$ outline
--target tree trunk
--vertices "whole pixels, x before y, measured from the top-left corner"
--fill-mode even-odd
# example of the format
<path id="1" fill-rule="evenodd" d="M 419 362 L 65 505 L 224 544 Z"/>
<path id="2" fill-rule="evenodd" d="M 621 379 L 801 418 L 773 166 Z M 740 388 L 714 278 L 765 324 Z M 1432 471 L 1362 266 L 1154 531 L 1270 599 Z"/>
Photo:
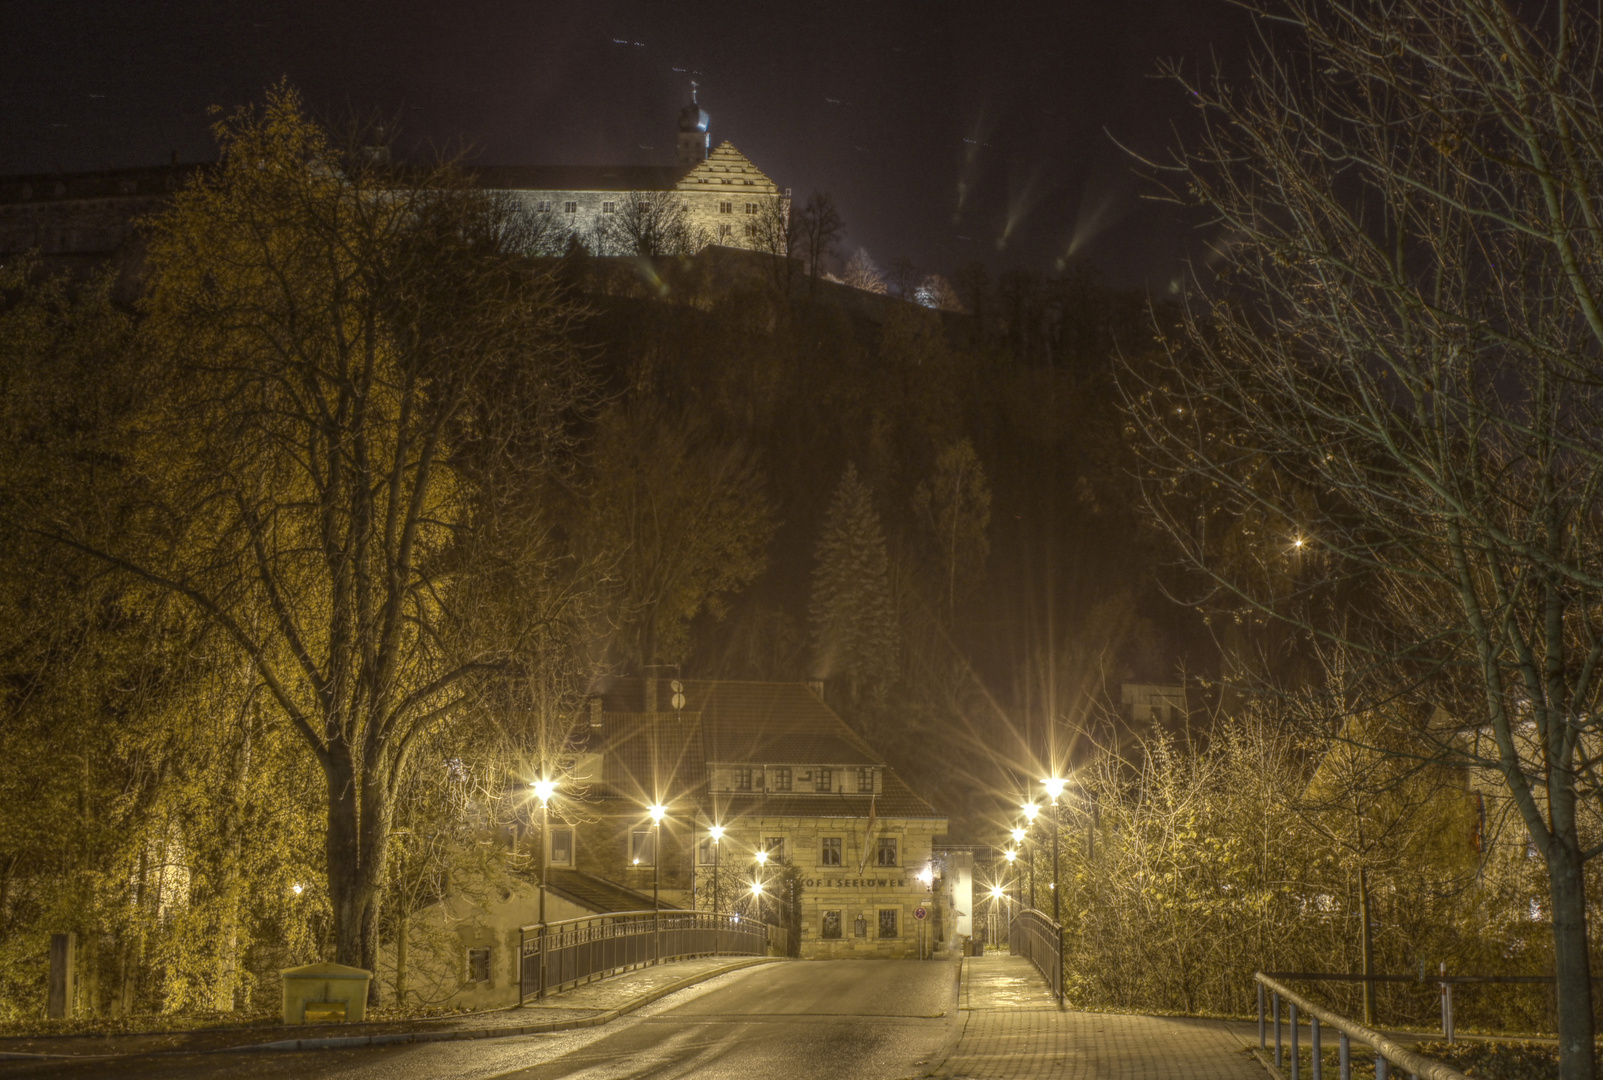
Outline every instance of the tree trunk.
<path id="1" fill-rule="evenodd" d="M 1555 951 L 1557 1022 L 1560 1045 L 1560 1080 L 1594 1080 L 1594 1026 L 1586 918 L 1586 898 L 1582 863 L 1575 837 L 1555 836 L 1549 844 L 1548 857 L 1552 926 Z"/>
<path id="2" fill-rule="evenodd" d="M 370 894 L 365 887 L 360 840 L 359 803 L 354 771 L 342 748 L 336 747 L 324 762 L 328 790 L 328 827 L 325 845 L 330 903 L 332 909 L 335 952 L 334 961 L 340 964 L 361 967 L 364 959 L 364 938 Z"/>
<path id="3" fill-rule="evenodd" d="M 396 971 L 394 986 L 395 1003 L 404 1012 L 407 992 L 409 919 L 404 910 L 397 913 L 396 924 L 396 951 L 395 955 Z"/>
<path id="4" fill-rule="evenodd" d="M 1365 980 L 1362 985 L 1364 1024 L 1372 1028 L 1376 1025 L 1375 991 L 1373 961 L 1372 925 L 1369 888 L 1367 882 L 1367 869 L 1361 866 L 1359 882 L 1360 894 L 1362 969 Z"/>

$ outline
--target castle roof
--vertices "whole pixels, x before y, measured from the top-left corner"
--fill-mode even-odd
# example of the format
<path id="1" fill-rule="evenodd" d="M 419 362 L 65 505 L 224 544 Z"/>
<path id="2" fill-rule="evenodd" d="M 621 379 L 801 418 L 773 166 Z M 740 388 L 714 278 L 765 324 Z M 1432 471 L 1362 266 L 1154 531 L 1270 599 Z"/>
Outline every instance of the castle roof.
<path id="1" fill-rule="evenodd" d="M 673 190 L 682 170 L 674 166 L 584 166 L 539 165 L 535 166 L 498 166 L 476 167 L 469 169 L 479 187 L 500 190 L 575 191 L 664 191 Z"/>
<path id="2" fill-rule="evenodd" d="M 677 189 L 683 192 L 707 192 L 718 190 L 738 189 L 745 194 L 779 195 L 779 187 L 729 142 L 725 140 L 710 155 L 678 180 Z"/>

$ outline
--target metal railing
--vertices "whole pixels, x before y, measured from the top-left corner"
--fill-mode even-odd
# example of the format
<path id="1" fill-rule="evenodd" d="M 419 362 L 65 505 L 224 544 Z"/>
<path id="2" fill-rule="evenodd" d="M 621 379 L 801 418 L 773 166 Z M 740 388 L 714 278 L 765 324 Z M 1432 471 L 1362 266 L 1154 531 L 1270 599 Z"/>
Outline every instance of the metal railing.
<path id="1" fill-rule="evenodd" d="M 1027 957 L 1047 982 L 1054 997 L 1061 1007 L 1064 999 L 1063 986 L 1062 934 L 1060 925 L 1041 912 L 1033 909 L 1024 909 L 1011 920 L 1008 929 L 1009 954 Z"/>
<path id="2" fill-rule="evenodd" d="M 1375 1052 L 1375 1080 L 1387 1080 L 1391 1064 L 1401 1067 L 1417 1080 L 1470 1080 L 1465 1075 L 1442 1063 L 1419 1054 L 1391 1040 L 1381 1033 L 1317 1005 L 1294 993 L 1271 976 L 1258 972 L 1254 977 L 1257 984 L 1258 1020 L 1260 1050 L 1267 1050 L 1266 989 L 1272 999 L 1272 1020 L 1274 1028 L 1274 1063 L 1277 1070 L 1284 1067 L 1282 1028 L 1282 1000 L 1289 1008 L 1290 1050 L 1290 1080 L 1302 1080 L 1300 1052 L 1300 1014 L 1306 1014 L 1310 1024 L 1311 1061 L 1310 1080 L 1323 1080 L 1322 1024 L 1337 1029 L 1339 1040 L 1338 1068 L 1340 1080 L 1351 1080 L 1351 1043 L 1356 1041 L 1369 1047 Z"/>
<path id="3" fill-rule="evenodd" d="M 784 941 L 776 941 L 777 928 L 741 915 L 676 910 L 659 912 L 639 911 L 591 916 L 520 927 L 519 1004 L 533 997 L 648 965 L 710 955 L 767 956 L 776 943 L 779 956 L 784 954 Z"/>

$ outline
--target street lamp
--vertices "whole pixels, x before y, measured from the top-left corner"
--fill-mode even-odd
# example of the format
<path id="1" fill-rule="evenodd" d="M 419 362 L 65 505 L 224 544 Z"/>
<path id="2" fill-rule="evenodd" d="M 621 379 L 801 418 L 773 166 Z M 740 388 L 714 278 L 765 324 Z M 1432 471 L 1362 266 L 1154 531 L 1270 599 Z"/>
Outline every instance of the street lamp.
<path id="1" fill-rule="evenodd" d="M 1057 985 L 1059 999 L 1061 1003 L 1061 972 L 1062 954 L 1059 877 L 1059 818 L 1057 801 L 1065 786 L 1065 781 L 1060 778 L 1053 777 L 1043 779 L 1042 784 L 1051 800 L 1052 809 L 1053 919 L 1059 939 L 1057 943 L 1059 971 L 1054 981 Z"/>
<path id="2" fill-rule="evenodd" d="M 1035 843 L 1030 843 L 1029 848 L 1028 859 L 1030 888 L 1029 893 L 1029 902 L 1031 910 L 1038 910 L 1036 901 L 1034 859 Z M 1026 825 L 1024 830 L 1027 834 L 1033 830 L 1033 823 L 1039 812 L 1039 806 L 1032 801 L 1027 801 L 1021 804 L 1021 809 L 1026 819 Z"/>
<path id="3" fill-rule="evenodd" d="M 546 986 L 546 881 L 548 873 L 548 861 L 547 846 L 550 842 L 549 825 L 549 802 L 557 787 L 556 781 L 544 778 L 530 784 L 541 803 L 542 823 L 540 843 L 538 918 L 540 941 L 540 969 L 538 989 L 539 997 L 544 999 Z"/>
<path id="4" fill-rule="evenodd" d="M 709 828 L 709 833 L 713 846 L 714 862 L 713 903 L 715 916 L 720 912 L 720 894 L 719 869 L 721 850 L 721 840 L 725 831 L 724 827 L 720 825 L 714 825 Z"/>
<path id="5" fill-rule="evenodd" d="M 660 824 L 667 811 L 665 805 L 653 804 L 647 807 L 653 826 L 653 884 L 654 940 L 657 963 L 661 958 L 660 900 L 659 895 L 661 851 L 660 846 Z"/>

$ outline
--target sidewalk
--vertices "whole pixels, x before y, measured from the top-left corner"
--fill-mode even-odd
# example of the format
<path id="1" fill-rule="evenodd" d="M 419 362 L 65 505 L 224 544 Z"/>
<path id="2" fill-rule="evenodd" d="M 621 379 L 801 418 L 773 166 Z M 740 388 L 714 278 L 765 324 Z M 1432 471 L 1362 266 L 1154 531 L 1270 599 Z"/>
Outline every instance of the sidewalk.
<path id="1" fill-rule="evenodd" d="M 960 1001 L 962 1032 L 953 1050 L 932 1075 L 947 1080 L 1030 1080 L 1050 1077 L 1054 1080 L 1265 1080 L 1265 1072 L 1229 1024 L 1215 1020 L 1061 1011 L 1028 959 L 999 954 L 964 958 Z"/>
<path id="2" fill-rule="evenodd" d="M 97 1036 L 88 1035 L 0 1038 L 0 1060 L 42 1057 L 114 1057 L 135 1054 L 289 1050 L 504 1037 L 576 1029 L 607 1023 L 681 989 L 745 967 L 778 961 L 767 958 L 711 957 L 653 966 L 589 984 L 526 1006 L 426 1020 L 307 1026 L 278 1025 L 131 1035 Z"/>

